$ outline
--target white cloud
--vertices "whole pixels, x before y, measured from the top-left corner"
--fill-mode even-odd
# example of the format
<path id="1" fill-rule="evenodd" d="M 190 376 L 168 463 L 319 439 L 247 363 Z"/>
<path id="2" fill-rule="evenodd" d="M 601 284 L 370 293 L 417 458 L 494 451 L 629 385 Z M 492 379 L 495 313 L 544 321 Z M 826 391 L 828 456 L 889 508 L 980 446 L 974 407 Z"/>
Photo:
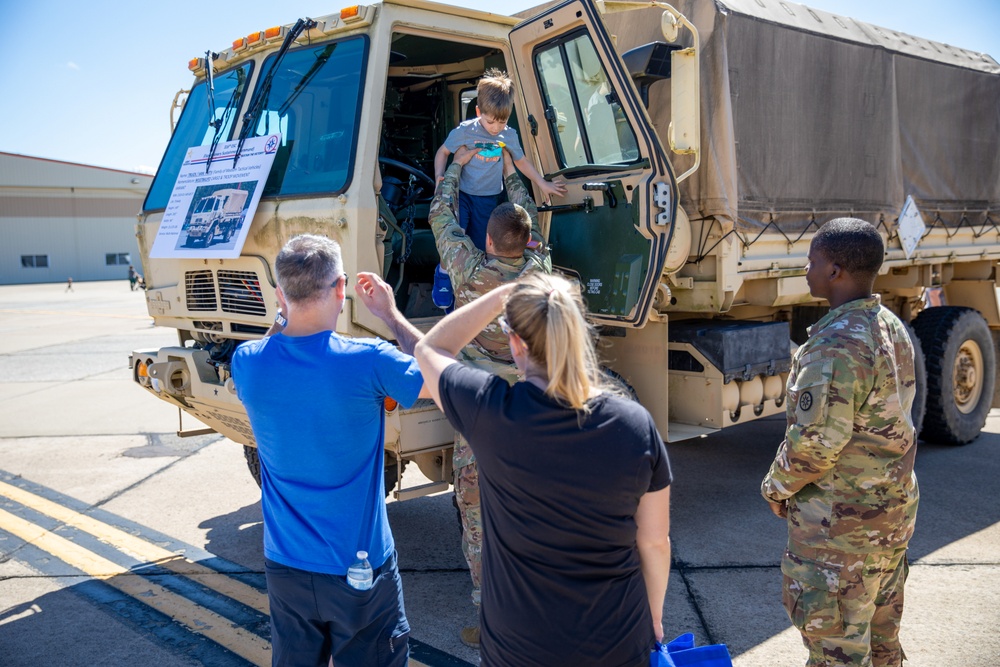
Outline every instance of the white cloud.
<path id="1" fill-rule="evenodd" d="M 133 170 L 139 173 L 149 174 L 152 175 L 156 173 L 156 168 L 144 165 L 139 165 Z"/>
<path id="2" fill-rule="evenodd" d="M 68 62 L 67 63 L 67 67 L 70 69 L 78 71 L 81 69 L 79 65 L 74 62 L 70 61 Z"/>

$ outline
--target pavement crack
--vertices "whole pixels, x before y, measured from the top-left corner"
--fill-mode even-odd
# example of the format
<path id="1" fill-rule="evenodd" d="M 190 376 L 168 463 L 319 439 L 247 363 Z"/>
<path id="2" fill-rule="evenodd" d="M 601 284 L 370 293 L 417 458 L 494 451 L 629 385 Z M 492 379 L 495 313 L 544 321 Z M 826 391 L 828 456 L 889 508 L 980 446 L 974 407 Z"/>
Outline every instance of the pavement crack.
<path id="1" fill-rule="evenodd" d="M 443 568 L 404 568 L 400 567 L 398 571 L 402 574 L 439 574 L 464 573 L 468 574 L 469 571 L 467 567 Z"/>
<path id="2" fill-rule="evenodd" d="M 687 572 L 702 572 L 740 570 L 771 569 L 780 567 L 780 562 L 776 562 L 772 564 L 738 564 L 716 565 L 689 565 L 681 561 L 675 561 L 677 570 L 682 568 Z"/>
<path id="3" fill-rule="evenodd" d="M 206 442 L 196 446 L 186 453 L 182 454 L 177 454 L 177 458 L 160 468 L 127 486 L 114 492 L 108 496 L 92 504 L 89 509 L 97 509 L 103 506 L 152 479 L 171 469 L 171 468 L 196 454 L 206 447 L 221 440 L 222 435 L 208 437 Z M 146 434 L 149 441 L 154 443 L 154 440 L 149 440 L 152 434 Z"/>
<path id="4" fill-rule="evenodd" d="M 687 575 L 688 571 L 693 571 L 701 568 L 689 568 L 684 561 L 675 558 L 672 553 L 671 560 L 672 560 L 671 569 L 677 571 L 680 576 L 685 588 L 686 595 L 693 608 L 699 623 L 705 635 L 708 644 L 714 644 L 718 643 L 713 634 L 703 612 L 697 596 Z"/>

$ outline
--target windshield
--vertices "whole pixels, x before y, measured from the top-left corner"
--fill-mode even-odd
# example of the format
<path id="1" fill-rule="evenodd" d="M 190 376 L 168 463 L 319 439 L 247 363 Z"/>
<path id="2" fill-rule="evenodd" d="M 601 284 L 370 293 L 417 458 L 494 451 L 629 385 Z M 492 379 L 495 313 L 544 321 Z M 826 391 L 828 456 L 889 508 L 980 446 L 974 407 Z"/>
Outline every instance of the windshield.
<path id="1" fill-rule="evenodd" d="M 172 136 L 144 204 L 144 210 L 165 209 L 187 151 L 189 147 L 210 145 L 217 132 L 209 123 L 211 119 L 220 121 L 219 136 L 223 142 L 232 138 L 233 128 L 246 89 L 252 65 L 248 62 L 233 70 L 214 78 L 215 94 L 215 109 L 210 119 L 209 114 L 206 85 L 203 81 L 194 86 L 185 103 L 183 112 Z"/>
<path id="2" fill-rule="evenodd" d="M 534 62 L 545 105 L 545 117 L 555 138 L 557 155 L 563 168 L 584 165 L 617 165 L 636 162 L 640 158 L 635 134 L 624 113 L 616 93 L 611 87 L 606 73 L 588 34 L 576 32 L 542 47 L 535 53 Z"/>
<path id="3" fill-rule="evenodd" d="M 262 193 L 264 197 L 316 193 L 337 193 L 347 188 L 353 168 L 358 119 L 362 100 L 363 73 L 367 51 L 367 37 L 357 37 L 287 52 L 275 73 L 252 136 L 263 136 L 279 131 L 282 138 L 271 172 Z M 264 80 L 276 59 L 273 55 L 264 64 L 260 81 Z"/>

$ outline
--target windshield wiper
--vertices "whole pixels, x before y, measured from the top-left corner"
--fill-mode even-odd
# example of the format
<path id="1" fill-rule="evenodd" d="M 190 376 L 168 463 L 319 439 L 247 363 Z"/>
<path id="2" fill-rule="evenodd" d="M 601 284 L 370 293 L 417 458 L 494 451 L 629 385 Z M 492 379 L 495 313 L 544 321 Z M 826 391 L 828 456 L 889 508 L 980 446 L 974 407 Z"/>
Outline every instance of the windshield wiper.
<path id="1" fill-rule="evenodd" d="M 223 110 L 219 118 L 209 122 L 209 126 L 214 128 L 214 132 L 206 167 L 206 173 L 208 173 L 222 135 L 222 130 L 227 124 L 229 118 L 235 109 L 237 100 L 242 93 L 245 83 L 246 75 L 245 71 L 242 67 L 234 71 L 237 81 L 230 96 L 226 106 Z M 214 116 L 214 103 L 212 107 L 211 115 Z"/>
<path id="2" fill-rule="evenodd" d="M 244 115 L 238 143 L 233 163 L 234 168 L 239 158 L 242 148 L 245 141 L 255 129 L 269 96 L 272 83 L 280 64 L 291 45 L 303 31 L 313 28 L 317 25 L 316 21 L 308 18 L 304 19 L 300 18 L 288 32 L 274 59 L 271 67 L 257 87 Z"/>
<path id="3" fill-rule="evenodd" d="M 279 108 L 277 113 L 278 117 L 284 116 L 288 109 L 321 69 L 326 64 L 336 48 L 338 44 L 330 44 L 318 55 L 310 68 L 301 78 L 299 82 Z"/>
<path id="4" fill-rule="evenodd" d="M 215 54 L 209 50 L 205 52 L 206 74 L 207 98 L 209 114 L 209 118 L 208 125 L 218 130 L 221 123 L 214 118 L 215 112 L 213 60 Z"/>
<path id="5" fill-rule="evenodd" d="M 206 173 L 208 173 L 216 150 L 222 124 L 221 120 L 215 118 L 214 78 L 213 53 L 209 50 L 205 53 L 206 73 L 206 79 L 208 111 L 209 116 L 208 125 L 214 129 L 213 139 L 211 145 L 206 165 Z"/>

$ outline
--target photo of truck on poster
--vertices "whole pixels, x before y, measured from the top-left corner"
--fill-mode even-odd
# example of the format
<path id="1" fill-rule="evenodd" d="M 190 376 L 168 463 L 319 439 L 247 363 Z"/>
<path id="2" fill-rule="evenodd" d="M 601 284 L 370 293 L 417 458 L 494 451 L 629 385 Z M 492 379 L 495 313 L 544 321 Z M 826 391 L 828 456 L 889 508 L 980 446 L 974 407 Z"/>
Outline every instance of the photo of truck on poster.
<path id="1" fill-rule="evenodd" d="M 256 190 L 257 182 L 253 181 L 199 187 L 195 191 L 175 248 L 206 248 L 219 244 L 218 250 L 229 249 L 234 244 L 233 237 L 238 234 L 246 218 L 246 211 L 249 204 L 249 196 Z"/>
<path id="2" fill-rule="evenodd" d="M 189 147 L 175 183 L 150 255 L 157 258 L 217 258 L 222 259 L 239 257 L 249 230 L 248 220 L 252 220 L 280 142 L 279 134 L 247 139 L 243 142 L 233 141 L 218 145 L 213 151 L 211 146 Z"/>

